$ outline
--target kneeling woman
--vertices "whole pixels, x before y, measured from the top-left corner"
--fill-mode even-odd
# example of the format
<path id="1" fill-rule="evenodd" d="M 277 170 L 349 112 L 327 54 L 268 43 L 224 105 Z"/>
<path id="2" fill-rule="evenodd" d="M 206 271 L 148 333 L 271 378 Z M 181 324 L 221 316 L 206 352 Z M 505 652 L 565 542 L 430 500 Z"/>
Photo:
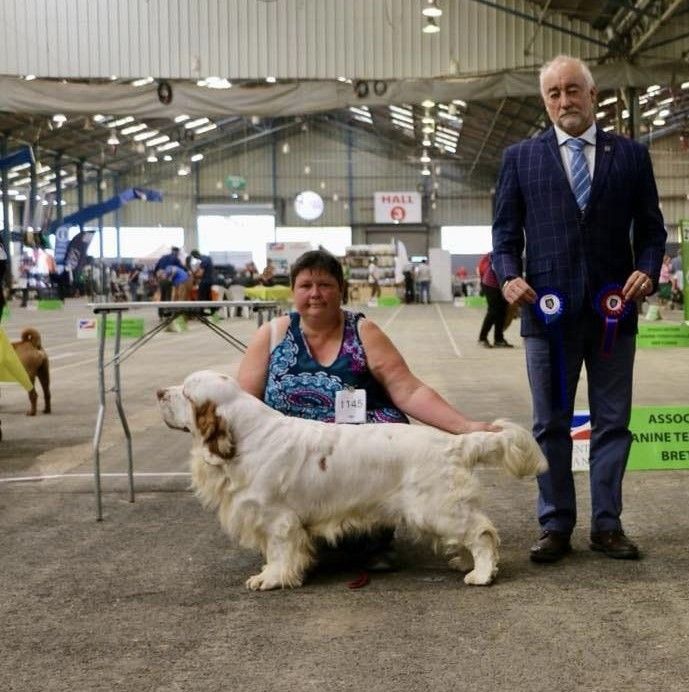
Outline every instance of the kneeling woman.
<path id="1" fill-rule="evenodd" d="M 372 423 L 409 423 L 407 416 L 452 433 L 460 433 L 495 429 L 490 424 L 469 420 L 442 398 L 437 392 L 413 375 L 399 352 L 379 327 L 361 314 L 342 309 L 344 282 L 342 267 L 335 257 L 322 250 L 306 252 L 292 266 L 290 276 L 294 299 L 294 312 L 265 323 L 254 336 L 240 365 L 238 379 L 242 388 L 286 415 L 329 422 L 345 422 L 345 411 L 362 406 L 365 398 L 365 421 Z M 394 557 L 390 548 L 393 529 L 383 529 L 374 535 L 346 539 L 340 544 L 368 569 L 384 569 L 393 567 Z M 343 405 L 335 408 L 338 391 Z"/>

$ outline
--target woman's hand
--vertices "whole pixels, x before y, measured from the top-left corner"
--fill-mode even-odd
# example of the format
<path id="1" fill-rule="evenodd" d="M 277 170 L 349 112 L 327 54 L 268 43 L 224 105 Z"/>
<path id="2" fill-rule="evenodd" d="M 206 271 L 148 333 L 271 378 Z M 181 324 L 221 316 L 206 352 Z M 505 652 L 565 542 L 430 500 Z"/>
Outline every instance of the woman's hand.
<path id="1" fill-rule="evenodd" d="M 454 434 L 461 434 L 473 432 L 501 432 L 503 428 L 483 421 L 473 421 L 467 420 L 463 429 L 457 430 Z"/>

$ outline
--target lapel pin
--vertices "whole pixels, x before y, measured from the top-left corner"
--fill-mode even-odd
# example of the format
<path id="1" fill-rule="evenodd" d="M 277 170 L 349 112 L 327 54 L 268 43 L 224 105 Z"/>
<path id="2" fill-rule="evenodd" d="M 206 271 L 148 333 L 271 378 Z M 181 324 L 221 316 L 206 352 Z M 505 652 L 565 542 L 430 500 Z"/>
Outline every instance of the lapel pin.
<path id="1" fill-rule="evenodd" d="M 605 145 L 604 147 L 604 151 L 607 153 L 609 153 L 611 150 L 611 146 L 609 145 Z"/>

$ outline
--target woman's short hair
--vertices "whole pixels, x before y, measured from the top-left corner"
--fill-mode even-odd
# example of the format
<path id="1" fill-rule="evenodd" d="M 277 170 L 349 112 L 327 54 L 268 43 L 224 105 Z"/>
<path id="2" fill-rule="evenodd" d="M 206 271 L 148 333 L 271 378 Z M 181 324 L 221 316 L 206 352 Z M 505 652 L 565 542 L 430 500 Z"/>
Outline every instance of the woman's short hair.
<path id="1" fill-rule="evenodd" d="M 290 271 L 290 285 L 294 289 L 296 278 L 299 273 L 306 270 L 325 272 L 335 278 L 341 290 L 344 288 L 344 279 L 342 267 L 338 259 L 330 253 L 324 250 L 311 250 L 301 255 L 293 264 Z"/>

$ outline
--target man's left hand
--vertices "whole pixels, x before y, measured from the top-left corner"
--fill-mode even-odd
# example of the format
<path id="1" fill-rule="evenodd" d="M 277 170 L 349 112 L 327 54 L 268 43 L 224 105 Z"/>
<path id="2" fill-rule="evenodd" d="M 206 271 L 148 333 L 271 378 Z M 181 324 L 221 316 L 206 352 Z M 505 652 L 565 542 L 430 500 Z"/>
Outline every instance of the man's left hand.
<path id="1" fill-rule="evenodd" d="M 623 296 L 626 301 L 633 300 L 641 300 L 650 294 L 653 290 L 653 283 L 649 276 L 641 271 L 635 270 L 627 280 L 622 290 Z"/>

